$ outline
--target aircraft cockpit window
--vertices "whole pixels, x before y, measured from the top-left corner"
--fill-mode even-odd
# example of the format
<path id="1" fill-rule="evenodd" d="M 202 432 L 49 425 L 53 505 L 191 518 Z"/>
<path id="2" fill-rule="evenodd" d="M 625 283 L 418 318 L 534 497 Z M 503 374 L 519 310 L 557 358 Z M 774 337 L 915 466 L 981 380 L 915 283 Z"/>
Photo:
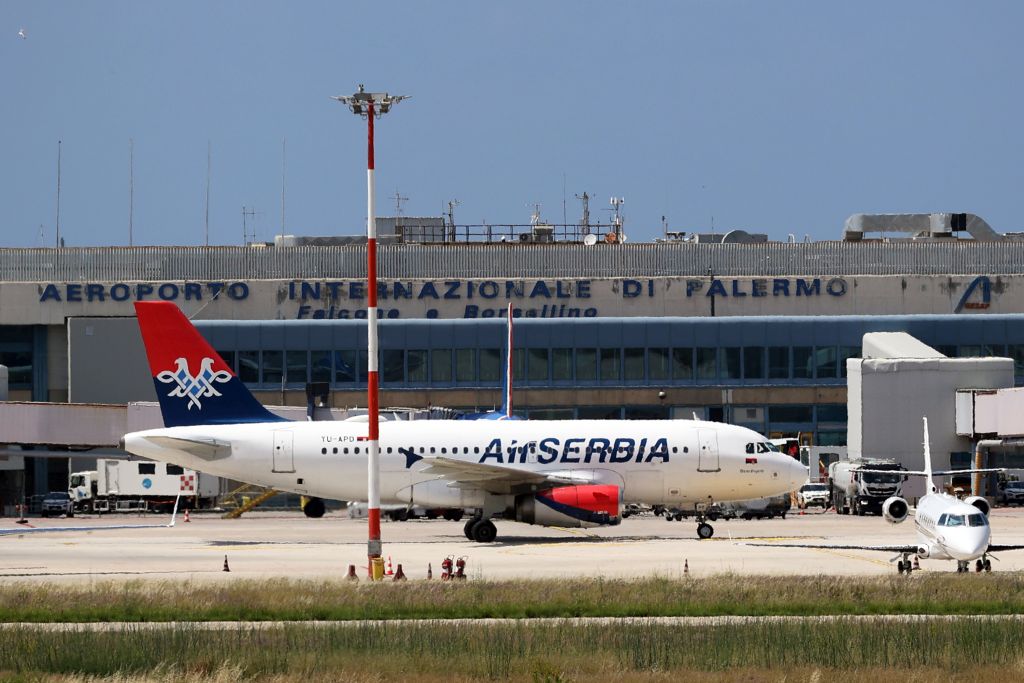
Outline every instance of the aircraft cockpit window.
<path id="1" fill-rule="evenodd" d="M 937 524 L 937 526 L 945 526 L 946 524 L 946 520 L 948 516 L 947 514 L 942 514 L 939 518 Z"/>
<path id="2" fill-rule="evenodd" d="M 781 452 L 779 448 L 774 444 L 770 442 L 766 442 L 765 441 L 764 446 L 766 446 L 767 450 L 771 452 Z"/>
<path id="3" fill-rule="evenodd" d="M 968 515 L 969 526 L 976 527 L 982 527 L 987 525 L 987 519 L 984 514 L 980 513 L 977 513 Z"/>
<path id="4" fill-rule="evenodd" d="M 945 526 L 950 527 L 954 527 L 965 526 L 965 522 L 964 515 L 953 515 L 951 514 L 947 516 Z"/>
<path id="5" fill-rule="evenodd" d="M 754 445 L 753 443 L 747 443 L 745 449 L 747 454 L 752 454 L 755 452 Z"/>
<path id="6" fill-rule="evenodd" d="M 760 441 L 757 445 L 757 453 L 765 453 L 770 452 L 769 445 Z"/>

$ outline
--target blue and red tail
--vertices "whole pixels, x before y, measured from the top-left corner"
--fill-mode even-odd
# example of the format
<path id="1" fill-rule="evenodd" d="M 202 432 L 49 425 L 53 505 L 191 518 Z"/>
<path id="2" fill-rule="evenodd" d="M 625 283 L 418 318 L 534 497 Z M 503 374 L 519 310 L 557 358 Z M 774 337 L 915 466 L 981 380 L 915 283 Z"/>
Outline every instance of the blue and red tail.
<path id="1" fill-rule="evenodd" d="M 169 427 L 212 424 L 223 424 L 284 421 L 263 407 L 178 308 L 172 302 L 136 302 L 135 308 L 165 426 Z"/>

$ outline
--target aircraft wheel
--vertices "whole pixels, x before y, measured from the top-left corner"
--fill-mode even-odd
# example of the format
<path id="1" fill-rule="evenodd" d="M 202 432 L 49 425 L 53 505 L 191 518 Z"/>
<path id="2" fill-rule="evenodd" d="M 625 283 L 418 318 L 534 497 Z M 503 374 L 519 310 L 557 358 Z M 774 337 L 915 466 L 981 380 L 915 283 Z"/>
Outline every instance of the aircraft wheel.
<path id="1" fill-rule="evenodd" d="M 494 541 L 496 537 L 496 526 L 489 520 L 478 520 L 473 526 L 471 530 L 473 540 L 480 543 L 489 543 Z"/>
<path id="2" fill-rule="evenodd" d="M 698 525 L 697 530 L 698 537 L 702 539 L 709 539 L 713 536 L 714 530 L 712 526 L 706 522 L 702 522 L 702 523 Z"/>
<path id="3" fill-rule="evenodd" d="M 472 529 L 473 525 L 478 521 L 478 518 L 474 517 L 468 520 L 464 526 L 464 534 L 468 540 L 473 540 Z"/>
<path id="4" fill-rule="evenodd" d="M 671 522 L 674 521 L 674 516 L 671 514 L 665 514 L 664 518 L 667 522 Z"/>
<path id="5" fill-rule="evenodd" d="M 991 572 L 991 568 L 992 568 L 991 562 L 989 559 L 985 559 L 983 567 L 986 572 Z"/>
<path id="6" fill-rule="evenodd" d="M 400 509 L 395 516 L 396 521 L 403 522 L 407 521 L 409 519 L 409 515 L 408 510 L 404 509 Z"/>
<path id="7" fill-rule="evenodd" d="M 451 520 L 456 522 L 461 520 L 464 514 L 462 510 L 455 510 L 451 515 Z"/>
<path id="8" fill-rule="evenodd" d="M 897 566 L 898 574 L 904 574 L 905 564 L 903 560 L 899 560 L 901 561 L 898 561 Z"/>
<path id="9" fill-rule="evenodd" d="M 979 573 L 983 571 L 984 566 L 982 560 L 978 559 L 975 564 L 975 569 L 976 573 Z"/>

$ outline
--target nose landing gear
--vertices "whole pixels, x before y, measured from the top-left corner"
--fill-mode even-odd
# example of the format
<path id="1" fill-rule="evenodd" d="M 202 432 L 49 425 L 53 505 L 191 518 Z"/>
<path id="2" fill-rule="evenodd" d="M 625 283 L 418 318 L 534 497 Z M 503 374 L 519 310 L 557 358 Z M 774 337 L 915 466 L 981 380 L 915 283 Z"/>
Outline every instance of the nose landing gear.
<path id="1" fill-rule="evenodd" d="M 902 560 L 898 561 L 897 566 L 898 573 L 901 574 L 905 573 L 909 576 L 914 570 L 913 562 L 910 559 L 911 553 L 902 553 Z"/>
<path id="2" fill-rule="evenodd" d="M 704 521 L 703 517 L 698 517 L 697 536 L 703 540 L 709 539 L 715 534 L 712 525 Z"/>

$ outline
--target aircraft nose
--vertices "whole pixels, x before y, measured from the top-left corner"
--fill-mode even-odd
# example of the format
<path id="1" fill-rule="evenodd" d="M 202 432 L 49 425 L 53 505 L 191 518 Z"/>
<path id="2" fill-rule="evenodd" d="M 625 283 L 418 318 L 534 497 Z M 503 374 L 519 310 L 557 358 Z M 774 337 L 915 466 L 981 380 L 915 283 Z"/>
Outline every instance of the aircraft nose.
<path id="1" fill-rule="evenodd" d="M 965 532 L 950 540 L 948 549 L 950 555 L 959 560 L 972 560 L 978 558 L 987 550 L 989 543 L 989 538 L 987 533 L 980 533 L 967 530 L 963 530 Z"/>
<path id="2" fill-rule="evenodd" d="M 789 461 L 784 471 L 783 476 L 787 476 L 790 486 L 790 490 L 795 490 L 801 487 L 808 479 L 808 467 L 804 466 L 801 462 L 795 459 L 786 457 Z"/>

